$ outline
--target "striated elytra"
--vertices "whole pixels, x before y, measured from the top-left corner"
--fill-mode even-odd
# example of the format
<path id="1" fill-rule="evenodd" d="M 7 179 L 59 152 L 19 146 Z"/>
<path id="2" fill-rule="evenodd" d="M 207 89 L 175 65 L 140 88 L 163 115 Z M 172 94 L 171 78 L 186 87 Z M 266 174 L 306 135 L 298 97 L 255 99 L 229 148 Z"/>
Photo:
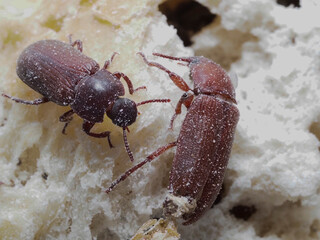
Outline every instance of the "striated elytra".
<path id="1" fill-rule="evenodd" d="M 91 137 L 101 138 L 108 137 L 109 147 L 112 147 L 109 131 L 98 133 L 91 132 L 92 127 L 97 123 L 103 122 L 105 112 L 110 119 L 114 124 L 123 128 L 123 136 L 126 150 L 132 162 L 133 160 L 132 152 L 130 151 L 126 136 L 126 132 L 128 126 L 135 122 L 137 115 L 137 106 L 147 103 L 156 102 L 169 102 L 169 99 L 155 99 L 137 103 L 127 98 L 119 98 L 125 94 L 124 87 L 120 80 L 121 76 L 126 81 L 130 95 L 140 89 L 146 89 L 144 86 L 134 89 L 131 81 L 124 73 L 118 72 L 111 73 L 107 69 L 117 53 L 113 53 L 111 59 L 106 61 L 102 69 L 100 69 L 99 64 L 94 60 L 82 53 L 82 42 L 79 40 L 72 42 L 70 35 L 70 44 L 55 40 L 42 40 L 34 43 L 29 46 L 22 52 L 17 61 L 17 74 L 22 81 L 31 88 L 41 94 L 42 98 L 31 101 L 24 100 L 3 94 L 2 95 L 19 103 L 34 105 L 38 105 L 50 101 L 62 106 L 70 106 L 71 109 L 62 115 L 59 120 L 65 123 L 62 133 L 65 133 L 66 128 L 72 119 L 72 115 L 75 113 L 83 119 L 82 130 Z"/>
<path id="2" fill-rule="evenodd" d="M 175 60 L 186 62 L 190 69 L 190 75 L 194 83 L 194 89 L 190 89 L 183 79 L 163 66 L 155 62 L 149 62 L 143 54 L 139 53 L 145 62 L 150 66 L 156 67 L 166 72 L 174 83 L 178 87 L 185 92 L 180 99 L 177 105 L 174 116 L 172 117 L 170 126 L 172 129 L 174 120 L 179 113 L 180 115 L 182 105 L 189 109 L 182 124 L 179 136 L 176 142 L 170 143 L 160 148 L 150 155 L 143 161 L 130 169 L 113 182 L 106 192 L 110 192 L 117 184 L 125 179 L 135 171 L 158 156 L 172 147 L 177 146 L 170 175 L 170 182 L 168 188 L 168 194 L 163 204 L 165 216 L 174 218 L 181 217 L 185 220 L 184 225 L 193 223 L 199 219 L 212 205 L 221 189 L 231 150 L 236 126 L 239 119 L 239 112 L 236 106 L 235 91 L 230 78 L 222 67 L 209 59 L 202 57 L 173 57 L 157 53 L 153 55 Z"/>

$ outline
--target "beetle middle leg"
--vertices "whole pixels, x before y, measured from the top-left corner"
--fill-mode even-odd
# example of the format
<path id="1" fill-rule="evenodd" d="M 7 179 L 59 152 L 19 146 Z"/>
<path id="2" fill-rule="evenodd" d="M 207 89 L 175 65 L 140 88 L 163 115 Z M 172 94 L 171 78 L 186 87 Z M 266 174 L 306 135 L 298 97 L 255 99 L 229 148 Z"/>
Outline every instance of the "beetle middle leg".
<path id="1" fill-rule="evenodd" d="M 179 114 L 181 114 L 181 109 L 182 105 L 186 105 L 184 106 L 188 109 L 190 106 L 193 100 L 194 96 L 189 90 L 188 92 L 186 92 L 182 95 L 177 104 L 175 110 L 175 112 L 170 121 L 170 129 L 173 129 L 173 125 L 174 121 Z"/>
<path id="2" fill-rule="evenodd" d="M 66 112 L 62 115 L 59 117 L 59 121 L 61 122 L 65 122 L 65 124 L 62 131 L 63 134 L 66 134 L 66 129 L 69 124 L 72 120 L 73 119 L 72 114 L 73 116 L 74 112 L 72 109 Z"/>
<path id="3" fill-rule="evenodd" d="M 72 34 L 70 34 L 69 37 L 69 42 L 72 47 L 77 46 L 77 48 L 81 53 L 83 50 L 83 44 L 81 40 L 74 40 L 76 41 L 72 42 Z"/>
<path id="4" fill-rule="evenodd" d="M 10 96 L 6 94 L 2 93 L 1 95 L 4 97 L 8 98 L 18 103 L 20 103 L 28 105 L 37 105 L 48 102 L 50 101 L 46 98 L 45 97 L 37 99 L 30 101 L 17 98 Z"/>
<path id="5" fill-rule="evenodd" d="M 114 147 L 111 142 L 110 135 L 111 132 L 109 131 L 107 131 L 99 133 L 92 133 L 91 131 L 92 127 L 96 124 L 91 122 L 85 121 L 84 120 L 82 127 L 83 131 L 90 136 L 98 138 L 103 138 L 107 137 L 108 139 L 109 147 L 112 148 Z"/>

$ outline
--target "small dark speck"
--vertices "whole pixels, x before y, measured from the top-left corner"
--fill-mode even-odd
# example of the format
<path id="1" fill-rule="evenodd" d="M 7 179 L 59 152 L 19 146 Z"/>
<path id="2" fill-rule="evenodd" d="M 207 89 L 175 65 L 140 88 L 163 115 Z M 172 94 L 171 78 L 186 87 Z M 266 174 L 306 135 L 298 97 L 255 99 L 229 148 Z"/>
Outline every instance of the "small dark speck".
<path id="1" fill-rule="evenodd" d="M 127 193 L 127 195 L 131 195 L 133 191 L 131 190 L 130 189 Z"/>
<path id="2" fill-rule="evenodd" d="M 48 176 L 48 175 L 45 171 L 42 175 L 42 178 L 46 180 L 47 180 Z"/>
<path id="3" fill-rule="evenodd" d="M 19 157 L 18 161 L 17 166 L 20 166 L 22 163 L 21 159 Z"/>
<path id="4" fill-rule="evenodd" d="M 0 127 L 3 127 L 4 126 L 6 121 L 7 121 L 7 118 L 4 118 L 2 124 L 1 122 Z"/>
<path id="5" fill-rule="evenodd" d="M 234 206 L 230 211 L 229 209 L 230 214 L 232 214 L 235 218 L 245 220 L 243 221 L 247 221 L 257 210 L 255 206 L 253 205 L 249 206 L 241 205 L 236 205 L 238 206 Z"/>

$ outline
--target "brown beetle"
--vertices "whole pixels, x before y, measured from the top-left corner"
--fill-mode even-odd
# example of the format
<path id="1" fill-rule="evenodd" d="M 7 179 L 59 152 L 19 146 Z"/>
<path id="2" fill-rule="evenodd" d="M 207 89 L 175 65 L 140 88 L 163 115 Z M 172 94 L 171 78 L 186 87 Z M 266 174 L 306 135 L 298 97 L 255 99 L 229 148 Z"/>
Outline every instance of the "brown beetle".
<path id="1" fill-rule="evenodd" d="M 164 203 L 164 215 L 169 216 L 178 217 L 182 216 L 185 221 L 185 225 L 190 224 L 198 220 L 211 206 L 215 200 L 221 188 L 231 149 L 235 130 L 239 117 L 239 112 L 236 106 L 235 92 L 230 78 L 221 66 L 206 58 L 202 57 L 198 57 L 178 58 L 156 53 L 154 55 L 175 60 L 187 62 L 187 66 L 189 66 L 191 78 L 194 80 L 194 90 L 190 89 L 186 83 L 181 77 L 155 62 L 149 62 L 143 54 L 139 53 L 147 64 L 158 68 L 166 72 L 174 83 L 181 89 L 185 91 L 177 105 L 175 113 L 171 120 L 171 127 L 176 116 L 181 113 L 181 108 L 183 104 L 187 107 L 188 111 L 182 125 L 177 141 L 169 144 L 160 148 L 140 163 L 130 169 L 116 180 L 106 192 L 110 192 L 115 185 L 122 181 L 139 168 L 172 147 L 177 146 L 177 148 L 170 175 L 170 183 L 168 187 L 169 193 Z"/>
<path id="2" fill-rule="evenodd" d="M 72 43 L 70 35 L 70 44 L 55 40 L 43 40 L 33 43 L 24 50 L 18 58 L 16 71 L 20 79 L 31 88 L 41 94 L 44 97 L 33 101 L 29 101 L 16 98 L 3 94 L 1 95 L 19 103 L 34 105 L 38 105 L 50 101 L 62 106 L 66 106 L 70 105 L 71 109 L 62 115 L 59 120 L 66 123 L 61 133 L 65 133 L 66 128 L 72 119 L 74 112 L 84 120 L 82 127 L 83 131 L 90 136 L 98 138 L 108 137 L 109 146 L 113 147 L 110 140 L 110 131 L 95 133 L 91 132 L 92 127 L 97 123 L 103 122 L 105 112 L 114 124 L 123 128 L 123 137 L 126 150 L 132 162 L 134 160 L 127 141 L 126 132 L 131 124 L 135 122 L 138 112 L 136 107 L 146 103 L 157 102 L 169 102 L 169 99 L 156 99 L 144 101 L 136 104 L 135 102 L 127 98 L 119 98 L 125 94 L 124 87 L 120 80 L 121 76 L 126 81 L 130 95 L 140 89 L 145 89 L 145 86 L 134 89 L 131 80 L 123 73 L 119 72 L 111 73 L 107 69 L 117 52 L 113 54 L 110 60 L 106 61 L 102 69 L 96 61 L 86 56 L 82 52 L 82 43 L 79 39 Z"/>

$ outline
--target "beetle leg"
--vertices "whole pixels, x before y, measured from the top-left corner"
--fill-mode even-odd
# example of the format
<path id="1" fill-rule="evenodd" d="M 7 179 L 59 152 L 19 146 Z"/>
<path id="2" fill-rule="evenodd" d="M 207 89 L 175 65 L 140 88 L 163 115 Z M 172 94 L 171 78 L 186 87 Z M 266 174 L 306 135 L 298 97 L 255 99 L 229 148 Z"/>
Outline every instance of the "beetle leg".
<path id="1" fill-rule="evenodd" d="M 74 112 L 72 109 L 66 112 L 62 115 L 60 116 L 59 121 L 61 122 L 65 122 L 65 124 L 62 131 L 63 134 L 67 134 L 65 132 L 68 125 L 72 120 L 73 119 L 72 114 L 73 116 Z"/>
<path id="2" fill-rule="evenodd" d="M 143 57 L 142 58 L 147 65 L 156 67 L 166 72 L 177 87 L 184 91 L 188 91 L 191 90 L 187 84 L 183 79 L 183 78 L 178 75 L 175 73 L 169 70 L 160 64 L 155 62 L 150 62 L 146 59 L 145 55 L 141 52 L 136 53 Z"/>
<path id="3" fill-rule="evenodd" d="M 77 48 L 81 53 L 83 50 L 83 45 L 81 40 L 77 40 L 73 42 L 72 39 L 72 34 L 70 34 L 69 37 L 69 42 L 72 47 L 77 46 Z"/>
<path id="4" fill-rule="evenodd" d="M 146 86 L 142 86 L 135 89 L 134 90 L 133 85 L 130 79 L 123 73 L 119 72 L 116 72 L 112 74 L 117 77 L 119 80 L 122 77 L 126 82 L 128 86 L 129 92 L 131 94 L 132 94 L 136 91 L 140 90 L 141 89 L 146 89 Z"/>
<path id="5" fill-rule="evenodd" d="M 173 130 L 173 125 L 175 118 L 176 120 L 177 115 L 181 114 L 181 110 L 182 104 L 188 109 L 190 106 L 192 102 L 194 96 L 192 92 L 191 91 L 187 91 L 189 92 L 186 92 L 182 95 L 177 104 L 175 109 L 175 113 L 172 117 L 170 122 L 170 126 L 169 129 Z"/>
<path id="6" fill-rule="evenodd" d="M 13 97 L 6 94 L 1 94 L 2 96 L 10 99 L 18 103 L 20 103 L 28 105 L 37 105 L 48 102 L 50 101 L 48 99 L 44 97 L 42 98 L 36 99 L 32 101 L 25 100 Z"/>
<path id="7" fill-rule="evenodd" d="M 111 132 L 109 131 L 107 131 L 99 133 L 94 133 L 90 132 L 90 131 L 95 124 L 95 123 L 87 121 L 84 120 L 82 127 L 83 131 L 90 136 L 97 138 L 103 138 L 107 137 L 108 139 L 109 147 L 112 148 L 114 147 L 111 142 L 110 135 Z"/>
<path id="8" fill-rule="evenodd" d="M 120 53 L 114 52 L 110 59 L 111 60 L 107 60 L 104 65 L 103 68 L 103 69 L 107 69 L 113 60 L 116 55 Z"/>
<path id="9" fill-rule="evenodd" d="M 114 187 L 124 180 L 137 170 L 146 164 L 146 163 L 150 162 L 157 157 L 169 149 L 175 146 L 176 146 L 176 142 L 172 142 L 168 144 L 159 148 L 154 152 L 148 156 L 147 157 L 146 159 L 129 169 L 119 177 L 119 178 L 112 182 L 112 183 L 109 188 L 106 189 L 105 192 L 108 193 L 112 191 Z"/>

